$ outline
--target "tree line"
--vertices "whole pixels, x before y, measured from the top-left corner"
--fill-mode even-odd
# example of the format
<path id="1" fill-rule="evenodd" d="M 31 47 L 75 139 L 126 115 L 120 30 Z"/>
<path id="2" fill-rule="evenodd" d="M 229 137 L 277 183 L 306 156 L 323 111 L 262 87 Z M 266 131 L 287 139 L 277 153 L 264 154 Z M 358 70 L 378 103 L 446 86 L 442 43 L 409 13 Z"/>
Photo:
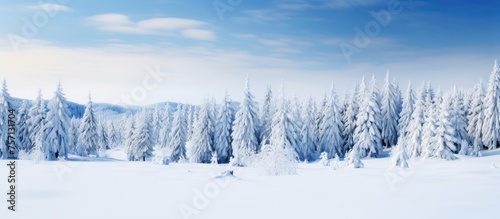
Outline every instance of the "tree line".
<path id="1" fill-rule="evenodd" d="M 311 98 L 302 103 L 296 97 L 286 98 L 283 86 L 276 97 L 269 86 L 260 102 L 253 96 L 247 79 L 242 99 L 237 107 L 227 93 L 219 104 L 212 98 L 206 99 L 201 106 L 178 104 L 172 108 L 170 103 L 163 107 L 157 106 L 153 109 L 143 109 L 135 114 L 110 118 L 97 118 L 90 95 L 82 118 L 70 118 L 67 102 L 60 83 L 46 107 L 40 91 L 35 101 L 24 101 L 17 111 L 16 128 L 16 146 L 20 155 L 38 155 L 41 159 L 52 160 L 67 158 L 69 153 L 81 156 L 106 156 L 106 149 L 123 146 L 129 161 L 151 160 L 165 164 L 172 162 L 227 163 L 239 166 L 249 166 L 253 161 L 255 156 L 266 148 L 278 148 L 293 161 L 314 161 L 322 157 L 328 159 L 345 159 L 351 167 L 363 167 L 362 159 L 368 157 L 381 157 L 385 148 L 392 148 L 393 165 L 407 167 L 409 158 L 419 157 L 423 158 L 434 157 L 449 160 L 457 159 L 455 154 L 481 156 L 481 150 L 497 148 L 500 140 L 500 70 L 495 61 L 486 89 L 480 81 L 471 89 L 454 89 L 444 92 L 433 87 L 430 82 L 423 83 L 415 90 L 410 82 L 403 94 L 396 80 L 387 74 L 380 92 L 375 76 L 367 83 L 364 78 L 340 99 L 333 86 L 319 102 Z M 11 98 L 4 79 L 0 97 L 0 152 L 3 159 L 7 158 L 6 134 L 7 130 L 7 112 L 11 107 Z"/>

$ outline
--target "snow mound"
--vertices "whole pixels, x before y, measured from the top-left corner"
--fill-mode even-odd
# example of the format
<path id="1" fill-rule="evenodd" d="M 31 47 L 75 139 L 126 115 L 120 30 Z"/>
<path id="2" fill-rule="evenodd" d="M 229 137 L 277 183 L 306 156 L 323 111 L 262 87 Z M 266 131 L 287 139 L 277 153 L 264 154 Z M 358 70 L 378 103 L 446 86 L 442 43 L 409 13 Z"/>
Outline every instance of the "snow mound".
<path id="1" fill-rule="evenodd" d="M 232 170 L 227 170 L 225 171 L 224 171 L 213 177 L 211 178 L 216 179 L 218 179 L 232 177 L 230 178 L 235 177 L 234 175 L 234 171 Z"/>

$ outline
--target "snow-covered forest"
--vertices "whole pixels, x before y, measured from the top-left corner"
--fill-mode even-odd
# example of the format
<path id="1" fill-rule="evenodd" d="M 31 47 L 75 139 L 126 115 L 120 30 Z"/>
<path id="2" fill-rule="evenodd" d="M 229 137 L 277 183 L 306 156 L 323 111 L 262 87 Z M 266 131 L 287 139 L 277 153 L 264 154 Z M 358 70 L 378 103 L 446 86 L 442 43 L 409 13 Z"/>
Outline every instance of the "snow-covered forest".
<path id="1" fill-rule="evenodd" d="M 495 62 L 490 78 L 485 86 L 480 80 L 473 88 L 456 88 L 446 91 L 434 86 L 431 81 L 417 85 L 409 83 L 404 90 L 388 73 L 380 89 L 376 77 L 364 78 L 349 91 L 342 95 L 337 94 L 334 86 L 320 99 L 310 98 L 302 103 L 295 97 L 286 96 L 283 85 L 278 93 L 273 93 L 269 86 L 264 97 L 259 101 L 252 94 L 249 80 L 244 86 L 243 97 L 236 102 L 227 94 L 219 101 L 209 97 L 201 106 L 177 103 L 175 109 L 170 103 L 163 107 L 145 108 L 136 113 L 108 118 L 96 115 L 91 95 L 81 118 L 71 117 L 61 83 L 57 87 L 53 97 L 46 104 L 40 92 L 35 100 L 23 102 L 16 112 L 16 145 L 19 159 L 35 159 L 50 160 L 65 159 L 70 154 L 86 157 L 106 157 L 106 149 L 120 148 L 126 151 L 128 161 L 150 161 L 163 164 L 174 162 L 213 163 L 229 163 L 235 166 L 248 166 L 264 162 L 261 156 L 290 163 L 335 159 L 345 160 L 350 167 L 359 168 L 364 166 L 362 159 L 384 157 L 390 147 L 393 166 L 408 167 L 409 158 L 439 158 L 453 161 L 457 155 L 481 156 L 483 150 L 496 149 L 500 142 L 500 69 Z M 10 95 L 4 80 L 0 98 L 0 142 L 6 142 L 8 111 L 12 107 Z M 3 159 L 7 158 L 8 145 L 1 143 L 0 152 Z M 294 174 L 286 168 L 276 173 Z"/>

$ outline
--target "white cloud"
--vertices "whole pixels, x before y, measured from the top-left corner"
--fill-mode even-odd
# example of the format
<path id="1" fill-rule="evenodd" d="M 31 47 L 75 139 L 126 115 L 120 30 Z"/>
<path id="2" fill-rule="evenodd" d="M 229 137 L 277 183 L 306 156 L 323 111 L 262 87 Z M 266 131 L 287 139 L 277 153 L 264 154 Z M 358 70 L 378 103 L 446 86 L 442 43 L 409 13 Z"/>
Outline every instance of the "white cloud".
<path id="1" fill-rule="evenodd" d="M 71 8 L 65 5 L 57 4 L 43 3 L 41 4 L 28 6 L 28 9 L 38 11 L 36 10 L 51 11 L 61 11 L 65 12 L 73 10 Z"/>
<path id="2" fill-rule="evenodd" d="M 136 104 L 143 105 L 167 100 L 202 104 L 203 98 L 212 95 L 218 99 L 222 98 L 226 87 L 233 100 L 241 101 L 244 79 L 249 74 L 251 81 L 251 90 L 258 99 L 263 96 L 267 83 L 272 83 L 275 90 L 284 78 L 288 93 L 295 92 L 300 99 L 305 99 L 310 96 L 321 98 L 333 81 L 340 95 L 346 89 L 351 89 L 353 84 L 360 81 L 362 74 L 369 78 L 373 72 L 378 77 L 380 86 L 387 69 L 396 77 L 404 89 L 409 78 L 413 80 L 414 88 L 422 81 L 430 79 L 435 86 L 442 85 L 443 90 L 451 89 L 455 83 L 459 87 L 470 87 L 481 78 L 488 79 L 494 57 L 486 55 L 475 55 L 467 50 L 426 51 L 421 54 L 416 50 L 412 50 L 414 59 L 408 60 L 395 59 L 388 62 L 376 62 L 356 63 L 343 67 L 320 60 L 303 58 L 297 59 L 267 55 L 254 55 L 244 51 L 201 47 L 179 47 L 173 46 L 113 44 L 101 47 L 86 47 L 62 48 L 48 42 L 35 40 L 17 53 L 8 50 L 8 41 L 0 41 L 0 60 L 6 64 L 0 65 L 0 78 L 6 77 L 12 96 L 32 99 L 36 96 L 37 88 L 44 90 L 44 98 L 51 99 L 57 83 L 61 79 L 69 100 L 81 103 L 86 103 L 88 90 L 92 91 L 95 102 L 114 102 L 124 95 L 129 95 L 135 87 L 140 86 L 147 74 L 146 67 L 159 66 L 162 72 L 166 72 L 164 81 L 149 93 L 144 101 Z"/>
<path id="3" fill-rule="evenodd" d="M 119 33 L 136 34 L 159 35 L 171 35 L 173 34 L 183 36 L 187 38 L 201 40 L 216 40 L 216 34 L 210 30 L 204 29 L 201 28 L 205 28 L 209 25 L 204 22 L 196 20 L 179 18 L 155 18 L 142 20 L 134 22 L 128 16 L 121 14 L 111 13 L 109 14 L 103 14 L 90 17 L 85 19 L 91 24 L 103 31 Z"/>
<path id="4" fill-rule="evenodd" d="M 183 30 L 182 33 L 185 37 L 194 39 L 203 40 L 215 40 L 216 38 L 215 34 L 213 32 L 199 29 L 185 29 L 187 30 Z"/>
<path id="5" fill-rule="evenodd" d="M 318 9 L 343 9 L 350 8 L 358 6 L 370 6 L 380 4 L 385 2 L 381 0 L 323 0 L 319 1 L 299 0 L 294 1 L 283 1 L 283 3 L 278 4 L 278 8 L 289 10 L 295 10 Z"/>

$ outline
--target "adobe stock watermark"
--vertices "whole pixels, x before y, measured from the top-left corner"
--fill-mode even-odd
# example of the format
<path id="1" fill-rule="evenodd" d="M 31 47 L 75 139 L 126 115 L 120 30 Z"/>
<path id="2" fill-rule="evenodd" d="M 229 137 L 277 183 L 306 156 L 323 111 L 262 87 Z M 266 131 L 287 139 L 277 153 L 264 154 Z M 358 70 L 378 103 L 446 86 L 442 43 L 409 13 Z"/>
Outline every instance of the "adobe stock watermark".
<path id="1" fill-rule="evenodd" d="M 67 9 L 66 5 L 71 1 L 69 0 L 50 0 L 48 1 L 39 1 L 38 6 L 34 13 L 30 16 L 26 16 L 21 18 L 22 23 L 23 23 L 20 29 L 20 33 L 18 34 L 10 32 L 6 36 L 13 50 L 17 53 L 22 45 L 26 45 L 39 34 L 40 30 L 44 28 L 49 24 L 50 20 L 56 17 L 63 9 Z"/>
<path id="2" fill-rule="evenodd" d="M 161 83 L 167 80 L 168 73 L 161 71 L 160 66 L 156 65 L 154 68 L 151 66 L 146 67 L 146 73 L 142 79 L 141 83 L 135 86 L 131 89 L 129 93 L 121 95 L 119 99 L 116 100 L 112 103 L 120 105 L 122 104 L 129 105 L 137 105 L 145 101 L 151 92 L 159 87 Z"/>
<path id="3" fill-rule="evenodd" d="M 213 179 L 207 182 L 203 187 L 199 188 L 195 188 L 192 190 L 193 196 L 190 203 L 181 203 L 178 207 L 178 209 L 182 219 L 187 219 L 200 215 L 200 213 L 210 205 L 211 201 L 219 196 L 223 189 L 227 188 L 230 184 L 237 180 L 232 176 L 233 170 L 228 170 L 223 173 L 230 171 L 230 176 L 226 176 Z"/>
<path id="4" fill-rule="evenodd" d="M 60 161 L 56 161 L 58 162 L 54 162 L 55 164 L 52 168 L 59 182 L 62 183 L 64 180 L 65 175 L 66 175 L 73 172 L 76 167 L 80 166 L 80 163 L 70 162 Z"/>
<path id="5" fill-rule="evenodd" d="M 347 62 L 351 62 L 351 58 L 353 55 L 361 53 L 361 49 L 368 47 L 374 38 L 378 36 L 381 32 L 382 28 L 386 27 L 390 24 L 392 20 L 394 15 L 400 14 L 404 9 L 402 3 L 398 0 L 389 0 L 387 3 L 387 9 L 378 11 L 369 11 L 373 19 L 365 24 L 363 29 L 357 26 L 354 27 L 355 35 L 352 43 L 342 41 L 339 45 L 341 51 Z"/>
<path id="6" fill-rule="evenodd" d="M 415 172 L 418 167 L 422 165 L 423 161 L 423 159 L 413 160 L 415 159 L 410 159 L 408 160 L 409 168 L 401 168 L 397 167 L 388 169 L 385 173 L 384 177 L 391 191 L 394 192 L 396 191 L 396 187 L 400 184 L 406 182 L 408 178 L 410 178 Z"/>
<path id="7" fill-rule="evenodd" d="M 214 9 L 218 16 L 221 21 L 224 21 L 225 17 L 224 17 L 227 12 L 232 12 L 236 8 L 243 3 L 243 0 L 214 0 L 212 4 L 213 4 Z"/>

